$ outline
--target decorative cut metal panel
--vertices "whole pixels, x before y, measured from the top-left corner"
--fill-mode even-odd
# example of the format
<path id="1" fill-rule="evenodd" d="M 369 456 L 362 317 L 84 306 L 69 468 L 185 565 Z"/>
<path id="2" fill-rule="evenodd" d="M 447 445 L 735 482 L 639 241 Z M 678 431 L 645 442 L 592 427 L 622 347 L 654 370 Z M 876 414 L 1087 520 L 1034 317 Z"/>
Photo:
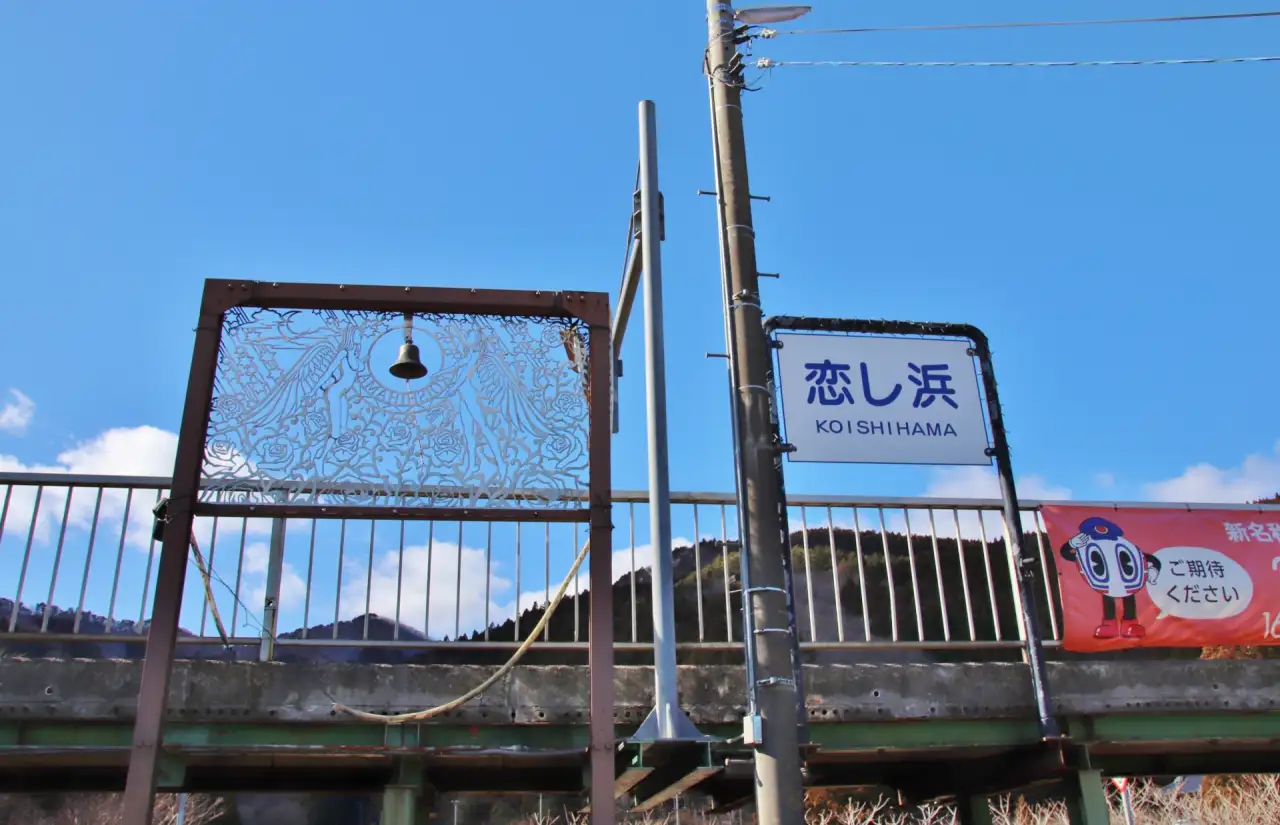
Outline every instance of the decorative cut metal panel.
<path id="1" fill-rule="evenodd" d="M 295 311 L 235 308 L 225 314 L 202 470 L 201 497 L 204 501 L 419 507 L 585 508 L 587 503 L 589 410 L 587 329 L 578 322 L 560 318 L 513 318 L 490 315 L 413 315 L 411 332 L 428 375 L 412 381 L 396 380 L 388 371 L 405 340 L 402 314 L 364 311 Z"/>

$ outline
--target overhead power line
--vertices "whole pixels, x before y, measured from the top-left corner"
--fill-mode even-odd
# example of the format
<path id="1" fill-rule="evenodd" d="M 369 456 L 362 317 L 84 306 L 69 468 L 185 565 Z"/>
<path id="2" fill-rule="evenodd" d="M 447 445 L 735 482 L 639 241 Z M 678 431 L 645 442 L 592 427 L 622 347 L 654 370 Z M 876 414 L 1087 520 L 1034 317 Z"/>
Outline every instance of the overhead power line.
<path id="1" fill-rule="evenodd" d="M 1110 25 L 1194 22 L 1270 18 L 1280 17 L 1280 11 L 1250 12 L 1139 18 L 1062 21 L 1030 21 L 1018 22 L 881 27 L 787 30 L 762 29 L 757 36 L 766 40 L 782 35 L 849 34 L 918 31 L 941 31 L 1030 28 Z"/>
<path id="2" fill-rule="evenodd" d="M 852 67 L 865 68 L 910 67 L 938 68 L 949 67 L 979 67 L 983 68 L 1026 67 L 1102 67 L 1210 64 L 1280 62 L 1280 56 L 1199 58 L 1179 59 L 1055 61 L 1013 61 L 1003 62 L 981 61 L 776 61 L 766 58 L 759 59 L 756 63 L 758 69 L 771 69 L 781 67 Z"/>

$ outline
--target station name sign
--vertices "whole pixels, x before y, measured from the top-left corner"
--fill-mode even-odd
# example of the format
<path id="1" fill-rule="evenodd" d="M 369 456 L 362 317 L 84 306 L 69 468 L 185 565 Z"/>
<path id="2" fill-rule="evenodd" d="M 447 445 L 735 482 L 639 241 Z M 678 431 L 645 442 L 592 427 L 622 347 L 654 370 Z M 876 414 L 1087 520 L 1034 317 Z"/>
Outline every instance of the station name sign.
<path id="1" fill-rule="evenodd" d="M 879 336 L 779 333 L 778 365 L 785 439 L 794 447 L 789 460 L 800 462 L 958 465 L 990 465 L 989 439 L 974 359 L 966 341 Z"/>

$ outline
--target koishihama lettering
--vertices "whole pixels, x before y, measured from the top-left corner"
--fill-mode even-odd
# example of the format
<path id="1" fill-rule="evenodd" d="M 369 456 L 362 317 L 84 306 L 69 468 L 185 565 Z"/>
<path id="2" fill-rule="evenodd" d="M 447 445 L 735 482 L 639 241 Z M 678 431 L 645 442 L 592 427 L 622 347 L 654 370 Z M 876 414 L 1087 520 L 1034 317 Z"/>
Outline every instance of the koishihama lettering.
<path id="1" fill-rule="evenodd" d="M 822 434 L 855 434 L 867 436 L 902 437 L 958 437 L 958 433 L 951 423 L 918 422 L 824 419 L 817 419 L 815 423 L 816 432 Z"/>

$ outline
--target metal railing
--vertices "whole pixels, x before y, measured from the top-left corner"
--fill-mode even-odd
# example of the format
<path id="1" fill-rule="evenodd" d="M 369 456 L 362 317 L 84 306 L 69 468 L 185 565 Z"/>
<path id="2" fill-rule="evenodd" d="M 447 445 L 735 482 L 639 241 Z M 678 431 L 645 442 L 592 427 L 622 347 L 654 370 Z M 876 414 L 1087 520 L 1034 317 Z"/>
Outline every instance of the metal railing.
<path id="1" fill-rule="evenodd" d="M 200 564 L 189 564 L 181 617 L 183 655 L 218 655 L 217 646 L 256 647 L 263 659 L 319 655 L 315 648 L 350 648 L 364 660 L 511 650 L 528 636 L 587 535 L 578 523 L 201 518 L 194 529 L 214 599 L 211 606 Z M 797 621 L 802 650 L 894 653 L 1017 650 L 1024 640 L 1006 528 L 997 500 L 793 496 L 789 500 Z M 0 631 L 8 648 L 45 655 L 55 643 L 65 655 L 140 655 L 155 583 L 159 544 L 152 539 L 152 508 L 167 494 L 168 478 L 3 473 L 0 480 Z M 685 658 L 741 652 L 736 516 L 732 494 L 672 493 L 677 647 Z M 614 493 L 614 591 L 616 647 L 641 654 L 652 648 L 647 492 Z M 1059 647 L 1061 630 L 1054 557 L 1036 502 L 1021 503 L 1026 546 L 1037 553 L 1037 595 L 1045 647 Z M 533 651 L 586 651 L 585 574 L 579 575 Z"/>

